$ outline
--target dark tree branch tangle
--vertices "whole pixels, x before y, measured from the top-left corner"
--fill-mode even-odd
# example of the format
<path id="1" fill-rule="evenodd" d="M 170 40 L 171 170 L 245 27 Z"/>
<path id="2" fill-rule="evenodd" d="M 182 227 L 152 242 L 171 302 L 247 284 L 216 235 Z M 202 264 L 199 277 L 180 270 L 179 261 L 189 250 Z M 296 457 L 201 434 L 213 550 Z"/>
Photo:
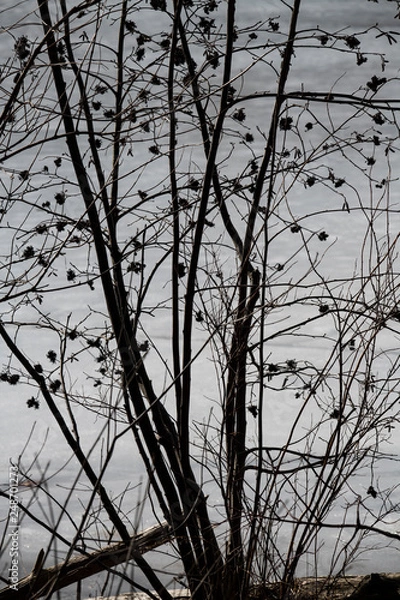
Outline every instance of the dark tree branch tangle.
<path id="1" fill-rule="evenodd" d="M 350 0 L 347 12 L 324 0 L 318 7 L 329 16 L 323 24 L 308 0 L 272 3 L 211 0 L 88 0 L 72 6 L 67 0 L 26 0 L 2 10 L 0 88 L 0 343 L 2 348 L 0 374 L 7 438 L 18 418 L 18 430 L 2 460 L 19 485 L 6 484 L 0 494 L 2 598 L 50 597 L 80 597 L 93 594 L 109 595 L 136 588 L 169 600 L 172 586 L 189 588 L 192 600 L 249 600 L 255 589 L 272 591 L 279 600 L 290 599 L 297 578 L 306 572 L 331 577 L 343 575 L 366 549 L 399 543 L 397 487 L 390 477 L 399 454 L 394 433 L 399 424 L 399 190 L 399 115 L 397 53 L 399 2 Z M 11 560 L 17 529 L 20 533 L 19 559 Z M 348 13 L 359 26 L 343 21 Z"/>

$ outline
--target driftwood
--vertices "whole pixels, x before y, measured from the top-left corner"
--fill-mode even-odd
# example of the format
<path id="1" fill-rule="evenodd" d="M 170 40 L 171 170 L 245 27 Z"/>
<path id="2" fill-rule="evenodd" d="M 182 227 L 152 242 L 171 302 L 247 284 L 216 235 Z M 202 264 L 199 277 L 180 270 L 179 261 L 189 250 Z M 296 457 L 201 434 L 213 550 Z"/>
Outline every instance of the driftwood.
<path id="1" fill-rule="evenodd" d="M 171 528 L 165 523 L 151 527 L 137 534 L 131 538 L 129 545 L 121 542 L 108 546 L 100 550 L 76 557 L 71 558 L 67 563 L 62 563 L 46 569 L 42 568 L 43 550 L 39 555 L 35 566 L 30 574 L 16 583 L 0 590 L 0 600 L 28 600 L 45 596 L 50 590 L 54 592 L 95 574 L 130 560 L 135 560 L 135 556 L 142 555 L 146 552 L 159 546 L 172 539 Z"/>
<path id="2" fill-rule="evenodd" d="M 292 600 L 400 600 L 399 588 L 400 590 L 400 573 L 392 574 L 373 574 L 366 576 L 352 576 L 332 578 L 322 577 L 306 577 L 296 579 L 294 587 L 288 597 Z M 256 586 L 250 594 L 249 600 L 275 600 L 280 597 L 280 587 L 278 583 L 270 586 Z M 135 593 L 131 592 L 109 597 L 102 597 L 97 600 L 149 600 L 149 595 L 142 593 Z M 184 589 L 170 592 L 172 597 L 181 600 L 190 598 L 190 592 Z"/>
<path id="3" fill-rule="evenodd" d="M 302 600 L 400 600 L 400 573 L 380 574 L 372 573 L 371 575 L 363 576 L 353 576 L 333 578 L 301 578 L 296 580 L 295 587 L 293 591 L 293 599 Z"/>
<path id="4" fill-rule="evenodd" d="M 132 537 L 129 545 L 122 542 L 108 546 L 100 550 L 70 559 L 67 563 L 62 563 L 46 569 L 42 568 L 42 553 L 40 553 L 32 572 L 16 584 L 0 590 L 0 600 L 29 600 L 41 598 L 50 592 L 54 592 L 88 577 L 131 560 L 135 560 L 135 556 L 143 554 L 171 540 L 173 536 L 170 526 L 165 522 L 149 528 Z M 308 577 L 296 579 L 290 594 L 291 600 L 400 600 L 400 573 L 380 574 L 373 573 L 367 576 L 352 576 L 332 578 L 320 577 Z M 274 585 L 258 586 L 252 590 L 249 600 L 275 600 L 281 591 L 279 583 Z M 133 592 L 107 598 L 103 600 L 146 600 L 151 597 L 146 594 Z M 173 598 L 190 598 L 189 590 L 177 590 L 170 593 Z"/>
<path id="5" fill-rule="evenodd" d="M 150 596 L 148 594 L 141 592 L 136 592 L 134 593 L 123 593 L 116 596 L 98 597 L 97 596 L 97 600 L 150 600 Z M 175 600 L 190 600 L 191 597 L 189 589 L 180 589 L 178 590 L 168 590 L 171 597 Z M 159 597 L 156 595 L 157 599 Z M 91 600 L 90 598 L 86 600 Z"/>
<path id="6" fill-rule="evenodd" d="M 292 600 L 399 600 L 400 578 L 400 573 L 392 574 L 373 574 L 366 576 L 352 576 L 331 578 L 323 577 L 307 577 L 295 579 L 295 584 L 288 597 Z M 281 591 L 279 583 L 268 586 L 256 586 L 250 594 L 249 600 L 275 600 L 280 597 Z M 150 597 L 145 593 L 124 593 L 117 596 L 103 597 L 97 600 L 149 600 Z M 172 597 L 181 600 L 191 598 L 188 589 L 170 591 Z"/>

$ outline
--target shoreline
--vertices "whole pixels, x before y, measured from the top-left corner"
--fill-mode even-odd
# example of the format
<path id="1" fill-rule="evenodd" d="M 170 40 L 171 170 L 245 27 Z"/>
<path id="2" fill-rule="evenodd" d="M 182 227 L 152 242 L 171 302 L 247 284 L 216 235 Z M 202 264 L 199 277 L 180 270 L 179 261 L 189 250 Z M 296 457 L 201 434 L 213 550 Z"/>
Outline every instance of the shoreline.
<path id="1" fill-rule="evenodd" d="M 388 600 L 400 599 L 400 573 L 373 573 L 369 575 L 353 575 L 337 577 L 304 577 L 295 580 L 293 595 L 294 600 L 311 600 L 317 598 L 321 600 L 371 600 L 377 598 Z M 115 596 L 97 596 L 85 600 L 148 600 L 152 597 L 142 592 L 128 592 Z M 268 590 L 273 598 L 279 589 L 279 584 L 271 584 L 270 586 L 260 589 L 260 594 L 255 593 L 251 598 L 268 598 Z M 186 589 L 170 590 L 171 596 L 177 600 L 190 599 L 190 591 Z"/>
<path id="2" fill-rule="evenodd" d="M 296 600 L 312 600 L 316 598 L 320 600 L 371 600 L 377 598 L 388 600 L 400 599 L 400 573 L 372 573 L 368 575 L 350 575 L 343 577 L 302 577 L 295 580 L 292 597 Z M 148 600 L 152 597 L 143 592 L 127 592 L 114 596 L 95 596 L 85 600 Z M 279 583 L 270 585 L 251 595 L 249 600 L 265 599 L 269 597 L 274 598 L 279 589 Z M 178 590 L 170 590 L 171 596 L 177 600 L 190 598 L 190 592 L 187 588 Z"/>

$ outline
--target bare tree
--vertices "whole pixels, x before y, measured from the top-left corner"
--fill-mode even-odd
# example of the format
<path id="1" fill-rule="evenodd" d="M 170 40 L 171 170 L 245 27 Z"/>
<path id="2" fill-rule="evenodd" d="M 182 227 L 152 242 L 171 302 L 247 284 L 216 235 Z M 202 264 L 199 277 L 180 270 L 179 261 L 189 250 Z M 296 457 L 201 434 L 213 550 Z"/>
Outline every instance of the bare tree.
<path id="1" fill-rule="evenodd" d="M 399 4 L 382 2 L 384 24 L 369 20 L 375 6 L 356 0 L 366 14 L 360 31 L 341 24 L 329 32 L 311 20 L 307 3 L 296 0 L 262 8 L 262 17 L 250 22 L 252 10 L 244 3 L 188 0 L 138 2 L 89 0 L 72 6 L 65 0 L 24 0 L 24 15 L 2 31 L 13 50 L 1 66 L 1 282 L 3 362 L 1 380 L 15 390 L 22 420 L 49 413 L 60 433 L 40 451 L 54 458 L 45 469 L 38 454 L 29 462 L 31 441 L 14 465 L 32 489 L 32 503 L 18 503 L 18 513 L 51 535 L 28 581 L 30 598 L 55 594 L 80 562 L 79 580 L 102 569 L 138 588 L 139 580 L 113 565 L 133 560 L 160 597 L 170 599 L 169 587 L 136 539 L 144 509 L 151 507 L 162 545 L 169 539 L 168 556 L 179 559 L 193 599 L 247 598 L 252 587 L 279 582 L 279 598 L 288 598 L 295 577 L 303 567 L 318 571 L 318 550 L 335 531 L 325 574 L 342 573 L 372 533 L 400 541 L 392 526 L 398 508 L 391 488 L 380 483 L 377 468 L 389 455 L 392 432 L 399 420 L 398 295 L 398 196 L 395 187 L 398 158 L 398 80 L 389 60 L 398 35 L 389 25 Z M 111 482 L 120 467 L 121 451 L 133 461 L 125 489 L 114 495 Z M 325 88 L 315 87 L 315 68 L 326 71 L 339 54 L 340 72 L 323 78 Z M 52 481 L 68 471 L 68 489 L 59 498 Z M 72 467 L 56 457 L 65 442 L 75 462 Z M 70 499 L 80 491 L 81 515 L 69 513 Z M 149 481 L 143 498 L 137 496 L 143 472 Z M 45 573 L 46 559 L 62 563 Z M 8 554 L 7 520 L 2 551 Z"/>

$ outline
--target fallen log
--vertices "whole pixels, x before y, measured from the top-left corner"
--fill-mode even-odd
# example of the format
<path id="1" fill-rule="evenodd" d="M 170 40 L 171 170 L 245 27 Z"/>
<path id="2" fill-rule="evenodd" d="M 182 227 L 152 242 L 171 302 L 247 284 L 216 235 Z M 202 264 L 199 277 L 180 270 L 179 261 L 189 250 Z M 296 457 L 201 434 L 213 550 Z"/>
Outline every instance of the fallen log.
<path id="1" fill-rule="evenodd" d="M 400 586 L 400 573 L 379 574 L 373 573 L 369 575 L 355 575 L 336 577 L 304 577 L 295 579 L 294 585 L 289 596 L 293 600 L 398 600 L 400 596 L 399 592 Z M 249 595 L 249 600 L 275 600 L 282 597 L 282 590 L 279 583 L 267 585 L 255 585 Z M 98 600 L 151 600 L 147 593 L 131 592 L 120 594 L 116 596 L 99 597 Z M 190 592 L 186 589 L 169 591 L 173 599 L 180 600 L 190 600 Z"/>
<path id="2" fill-rule="evenodd" d="M 90 553 L 86 553 L 81 556 L 74 557 L 69 560 L 46 569 L 42 568 L 43 550 L 39 555 L 34 568 L 31 573 L 14 584 L 0 590 L 0 600 L 24 600 L 43 597 L 50 591 L 54 592 L 86 578 L 130 560 L 135 560 L 135 556 L 140 555 L 165 543 L 172 539 L 172 531 L 168 523 L 164 522 L 158 525 L 153 526 L 133 536 L 128 544 L 120 542 Z"/>
<path id="3" fill-rule="evenodd" d="M 345 577 L 318 577 L 314 578 L 310 577 L 297 579 L 295 582 L 293 597 L 299 600 L 336 600 L 400 600 L 400 573 L 373 573 L 369 575 L 360 576 L 352 575 Z"/>

